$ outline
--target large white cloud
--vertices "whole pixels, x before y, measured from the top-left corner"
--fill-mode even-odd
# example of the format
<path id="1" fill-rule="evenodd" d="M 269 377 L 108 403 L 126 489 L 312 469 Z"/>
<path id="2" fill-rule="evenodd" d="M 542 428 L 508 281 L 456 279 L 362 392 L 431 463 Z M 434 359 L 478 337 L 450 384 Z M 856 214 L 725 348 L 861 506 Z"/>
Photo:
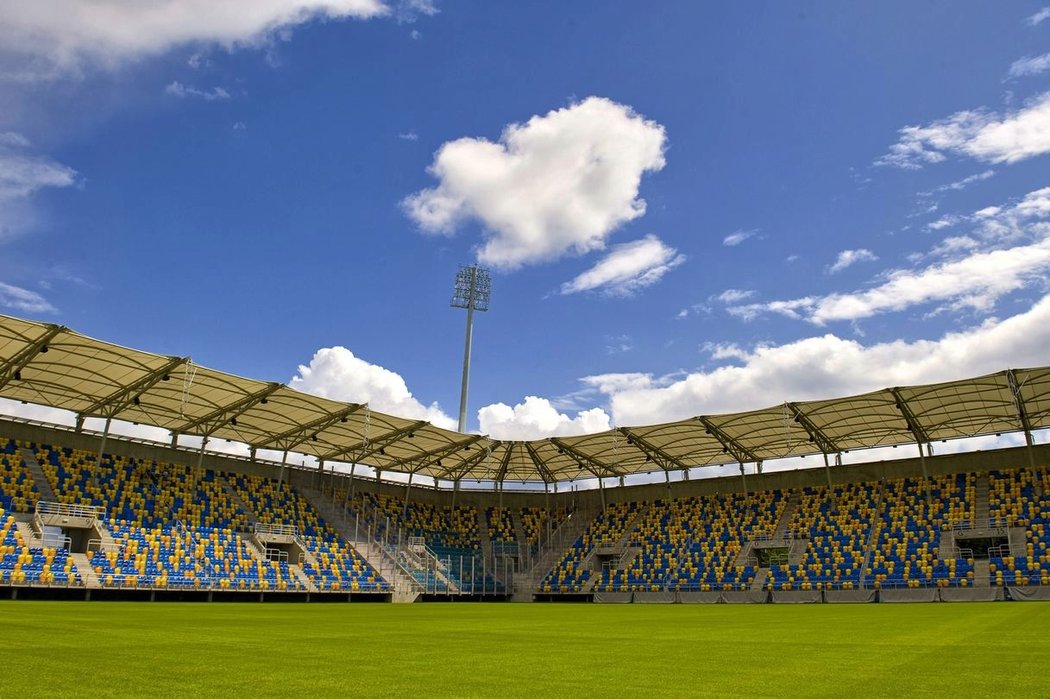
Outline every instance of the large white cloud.
<path id="1" fill-rule="evenodd" d="M 684 262 L 686 258 L 652 234 L 639 240 L 614 246 L 612 250 L 592 267 L 561 286 L 561 294 L 568 294 L 597 290 L 612 296 L 627 296 L 656 283 L 667 273 Z"/>
<path id="2" fill-rule="evenodd" d="M 908 126 L 900 129 L 900 140 L 889 148 L 889 152 L 875 162 L 880 165 L 890 165 L 906 169 L 917 169 L 924 165 L 944 161 L 949 153 L 967 156 L 982 161 L 996 163 L 1012 163 L 1050 152 L 1050 93 L 1044 93 L 1017 110 L 1001 114 L 985 109 L 965 110 L 923 126 Z"/>
<path id="3" fill-rule="evenodd" d="M 358 358 L 348 348 L 337 346 L 317 350 L 308 365 L 299 365 L 298 374 L 288 383 L 292 388 L 323 397 L 357 403 L 368 403 L 371 409 L 401 417 L 424 419 L 441 428 L 455 429 L 456 421 L 443 412 L 437 403 L 426 405 L 417 400 L 409 390 L 403 377 L 393 371 Z"/>
<path id="4" fill-rule="evenodd" d="M 603 248 L 610 233 L 622 224 L 644 215 L 646 202 L 638 197 L 641 175 L 664 167 L 665 134 L 663 127 L 638 115 L 629 107 L 597 96 L 505 128 L 498 143 L 481 138 L 463 138 L 443 144 L 428 171 L 438 180 L 438 186 L 409 195 L 402 203 L 408 215 L 426 232 L 452 234 L 468 220 L 475 220 L 483 226 L 485 241 L 477 252 L 480 262 L 506 269 L 552 259 L 571 251 L 582 253 Z"/>
<path id="5" fill-rule="evenodd" d="M 580 411 L 575 418 L 559 412 L 547 399 L 528 395 L 524 401 L 512 407 L 500 402 L 479 409 L 478 414 L 481 431 L 496 439 L 507 440 L 532 440 L 555 436 L 570 436 L 610 430 L 609 416 L 602 408 L 596 408 Z"/>
<path id="6" fill-rule="evenodd" d="M 607 395 L 615 425 L 641 425 L 683 419 L 696 415 L 755 409 L 790 400 L 803 400 L 848 395 L 896 385 L 916 384 L 964 378 L 1014 367 L 1046 365 L 1046 349 L 1050 344 L 1050 296 L 1046 296 L 1027 311 L 1004 320 L 989 320 L 977 327 L 931 340 L 896 341 L 866 345 L 830 334 L 803 339 L 783 345 L 761 345 L 751 348 L 716 346 L 712 354 L 733 359 L 733 363 L 679 377 L 661 378 L 644 373 L 587 376 L 583 382 Z"/>
<path id="7" fill-rule="evenodd" d="M 317 19 L 367 18 L 389 13 L 389 8 L 379 0 L 32 0 L 0 3 L 0 51 L 8 78 L 32 79 L 61 75 L 82 69 L 86 64 L 113 67 L 124 61 L 162 53 L 178 45 L 200 42 L 219 44 L 228 47 L 256 43 L 277 31 Z"/>

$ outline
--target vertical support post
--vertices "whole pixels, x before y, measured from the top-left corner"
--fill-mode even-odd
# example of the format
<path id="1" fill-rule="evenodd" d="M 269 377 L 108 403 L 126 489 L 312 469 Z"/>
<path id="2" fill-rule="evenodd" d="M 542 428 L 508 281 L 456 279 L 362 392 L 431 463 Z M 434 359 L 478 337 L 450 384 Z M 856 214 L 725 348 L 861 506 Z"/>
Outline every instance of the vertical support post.
<path id="1" fill-rule="evenodd" d="M 743 488 L 745 497 L 749 497 L 749 492 L 747 486 L 745 468 L 745 464 L 742 462 L 739 463 L 739 468 L 742 480 Z"/>
<path id="2" fill-rule="evenodd" d="M 403 519 L 407 520 L 407 512 L 409 504 L 410 494 L 410 490 L 414 474 L 414 472 L 410 472 L 408 480 L 405 487 L 405 491 L 403 507 Z"/>
<path id="3" fill-rule="evenodd" d="M 670 498 L 671 490 L 670 471 L 665 469 L 665 480 L 669 499 Z M 622 484 L 622 476 L 621 478 L 621 486 Z"/>
<path id="4" fill-rule="evenodd" d="M 320 489 L 323 495 L 324 489 L 324 460 L 319 460 L 318 463 L 317 479 L 319 482 Z"/>
<path id="5" fill-rule="evenodd" d="M 288 451 L 286 449 L 283 453 L 279 475 L 278 488 L 279 489 L 283 486 L 285 471 L 287 460 L 288 455 Z M 202 449 L 203 451 L 203 444 Z"/>
<path id="6" fill-rule="evenodd" d="M 456 500 L 456 496 L 460 486 L 460 478 L 453 479 L 453 486 L 451 494 L 451 507 L 455 507 Z"/>
<path id="7" fill-rule="evenodd" d="M 924 450 L 921 441 L 916 443 L 918 444 L 924 487 L 928 508 L 928 512 L 927 516 L 932 516 L 932 497 L 930 489 L 929 478 L 927 471 Z"/>
<path id="8" fill-rule="evenodd" d="M 599 476 L 598 481 L 601 499 L 602 511 L 605 515 L 606 507 L 606 500 L 603 479 Z"/>
<path id="9" fill-rule="evenodd" d="M 106 420 L 104 430 L 101 438 L 97 460 L 97 462 L 100 466 L 102 460 L 107 440 L 111 425 L 112 418 L 108 417 Z"/>
<path id="10" fill-rule="evenodd" d="M 822 452 L 825 469 L 827 483 L 829 490 L 829 495 L 833 487 L 830 472 L 829 461 L 827 452 Z"/>
<path id="11" fill-rule="evenodd" d="M 497 481 L 498 487 L 498 507 L 502 512 L 503 506 L 503 496 L 504 482 L 501 478 L 501 480 Z"/>
<path id="12" fill-rule="evenodd" d="M 376 493 L 377 499 L 381 494 L 381 488 L 382 484 L 381 477 L 381 470 L 377 468 L 376 471 Z"/>

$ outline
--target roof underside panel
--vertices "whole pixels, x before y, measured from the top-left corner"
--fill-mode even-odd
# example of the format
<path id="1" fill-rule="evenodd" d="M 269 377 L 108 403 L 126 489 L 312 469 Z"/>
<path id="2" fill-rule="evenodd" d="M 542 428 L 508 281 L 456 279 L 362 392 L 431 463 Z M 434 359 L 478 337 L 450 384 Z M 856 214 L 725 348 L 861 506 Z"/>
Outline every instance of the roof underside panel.
<path id="1" fill-rule="evenodd" d="M 381 470 L 452 480 L 513 480 L 551 482 L 696 468 L 740 461 L 756 461 L 929 441 L 1050 428 L 1050 367 L 1015 369 L 966 380 L 880 390 L 856 396 L 782 404 L 749 412 L 691 417 L 674 423 L 613 429 L 602 433 L 524 441 L 505 441 L 442 429 L 421 420 L 382 414 L 364 405 L 305 394 L 281 384 L 248 379 L 196 365 L 187 358 L 151 354 L 86 337 L 61 326 L 0 316 L 0 397 L 69 410 L 81 417 L 109 418 L 158 427 L 172 432 L 242 442 L 256 449 L 299 452 L 324 460 L 357 463 Z"/>

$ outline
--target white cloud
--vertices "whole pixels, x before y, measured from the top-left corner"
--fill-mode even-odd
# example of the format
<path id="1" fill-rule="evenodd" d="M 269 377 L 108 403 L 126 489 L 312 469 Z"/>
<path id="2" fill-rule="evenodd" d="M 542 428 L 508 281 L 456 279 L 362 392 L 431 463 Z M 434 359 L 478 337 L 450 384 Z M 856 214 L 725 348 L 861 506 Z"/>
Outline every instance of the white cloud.
<path id="1" fill-rule="evenodd" d="M 961 191 L 973 183 L 986 180 L 992 177 L 996 174 L 996 170 L 990 169 L 950 183 L 937 187 L 935 191 L 941 192 L 950 191 Z"/>
<path id="2" fill-rule="evenodd" d="M 174 81 L 165 86 L 164 91 L 168 95 L 180 98 L 192 97 L 202 99 L 206 101 L 218 101 L 230 99 L 230 94 L 224 88 L 216 86 L 209 90 L 203 90 L 189 85 L 185 85 L 178 81 Z"/>
<path id="3" fill-rule="evenodd" d="M 398 132 L 398 138 L 402 140 L 411 141 L 418 141 L 419 135 L 413 130 L 406 132 Z"/>
<path id="4" fill-rule="evenodd" d="M 433 0 L 399 0 L 395 9 L 395 17 L 398 23 L 414 23 L 421 16 L 434 16 L 440 12 Z"/>
<path id="5" fill-rule="evenodd" d="M 935 247 L 931 254 L 950 258 L 920 269 L 898 269 L 882 273 L 878 285 L 862 291 L 815 296 L 730 307 L 729 312 L 745 319 L 752 319 L 764 313 L 777 313 L 796 319 L 802 318 L 819 325 L 832 321 L 852 321 L 929 302 L 944 302 L 946 306 L 937 310 L 966 308 L 987 312 L 1004 295 L 1038 282 L 1045 283 L 1050 272 L 1050 229 L 1044 219 L 1050 217 L 1050 187 L 1029 193 L 1017 203 L 1007 207 L 987 207 L 967 219 L 977 225 L 973 236 L 954 236 Z M 1024 240 L 1023 244 L 1005 247 L 1007 243 Z M 920 260 L 927 255 L 919 255 L 913 259 Z"/>
<path id="6" fill-rule="evenodd" d="M 729 304 L 738 303 L 754 296 L 756 291 L 752 290 L 728 289 L 719 294 L 716 298 L 719 301 L 725 304 Z"/>
<path id="7" fill-rule="evenodd" d="M 609 296 L 629 296 L 640 290 L 656 283 L 668 272 L 683 263 L 686 258 L 654 236 L 649 235 L 639 240 L 614 246 L 610 252 L 593 266 L 570 281 L 562 284 L 560 293 L 567 294 L 597 290 Z"/>
<path id="8" fill-rule="evenodd" d="M 866 345 L 830 334 L 807 338 L 780 346 L 760 345 L 745 351 L 734 345 L 720 354 L 736 363 L 690 374 L 672 381 L 643 374 L 617 374 L 586 377 L 583 382 L 608 396 L 613 420 L 617 425 L 643 425 L 683 419 L 691 416 L 762 408 L 787 400 L 803 400 L 849 395 L 891 386 L 934 382 L 975 376 L 1011 367 L 1040 366 L 1046 363 L 1046 348 L 1050 342 L 1050 295 L 1025 312 L 1001 321 L 993 319 L 966 331 L 947 334 L 937 340 L 897 341 Z"/>
<path id="9" fill-rule="evenodd" d="M 1026 23 L 1030 26 L 1035 26 L 1048 19 L 1050 19 L 1050 7 L 1045 7 L 1025 19 Z"/>
<path id="10" fill-rule="evenodd" d="M 645 201 L 637 197 L 642 174 L 663 168 L 665 135 L 663 127 L 638 115 L 631 108 L 597 96 L 505 128 L 497 144 L 482 138 L 463 138 L 443 144 L 428 171 L 440 182 L 436 187 L 420 191 L 403 200 L 404 211 L 426 232 L 451 235 L 469 219 L 481 223 L 485 240 L 478 252 L 479 261 L 505 270 L 553 259 L 572 251 L 580 254 L 605 247 L 606 238 L 618 227 L 645 214 Z"/>
<path id="11" fill-rule="evenodd" d="M 0 5 L 0 50 L 8 78 L 30 80 L 74 74 L 88 66 L 111 68 L 123 62 L 160 54 L 180 45 L 208 43 L 231 48 L 262 43 L 278 33 L 311 21 L 374 17 L 388 13 L 390 9 L 379 0 L 205 0 L 154 0 L 147 2 L 125 2 L 117 0 L 34 0 L 30 2 L 7 2 Z"/>
<path id="12" fill-rule="evenodd" d="M 890 165 L 906 169 L 918 169 L 925 164 L 942 162 L 948 153 L 967 156 L 981 161 L 997 163 L 1014 163 L 1050 151 L 1050 93 L 1043 93 L 1018 110 L 1000 114 L 984 109 L 962 111 L 924 126 L 908 126 L 900 130 L 901 139 L 890 148 L 889 152 L 876 161 L 876 165 Z"/>
<path id="13" fill-rule="evenodd" d="M 1037 75 L 1050 70 L 1050 53 L 1036 56 L 1027 56 L 1017 60 L 1012 64 L 1008 72 L 1008 77 L 1012 78 L 1016 78 L 1033 75 Z"/>
<path id="14" fill-rule="evenodd" d="M 51 313 L 58 312 L 56 308 L 42 296 L 36 292 L 2 282 L 0 282 L 0 306 L 11 308 L 28 313 Z"/>
<path id="15" fill-rule="evenodd" d="M 67 166 L 31 151 L 31 145 L 25 137 L 16 133 L 0 133 L 0 240 L 8 236 L 17 228 L 25 224 L 26 219 L 30 217 L 27 199 L 43 188 L 64 188 L 76 184 L 76 172 Z"/>
<path id="16" fill-rule="evenodd" d="M 594 408 L 578 412 L 574 419 L 559 411 L 546 399 L 528 395 L 522 403 L 516 404 L 513 408 L 503 403 L 496 403 L 481 408 L 477 413 L 482 432 L 496 439 L 507 440 L 530 440 L 556 436 L 570 436 L 602 431 L 610 429 L 609 416 L 602 408 Z"/>
<path id="17" fill-rule="evenodd" d="M 874 253 L 867 249 L 861 248 L 862 249 L 844 250 L 839 253 L 836 260 L 828 269 L 829 274 L 835 274 L 859 262 L 870 261 L 876 261 L 879 259 Z"/>
<path id="18" fill-rule="evenodd" d="M 424 405 L 413 396 L 402 377 L 393 371 L 358 358 L 348 348 L 338 346 L 320 349 L 316 352 L 308 365 L 300 365 L 296 376 L 291 379 L 289 386 L 301 391 L 332 399 L 360 403 L 368 403 L 371 409 L 401 417 L 427 420 L 436 426 L 448 429 L 456 429 L 456 421 L 443 412 L 437 403 Z"/>
<path id="19" fill-rule="evenodd" d="M 727 246 L 736 246 L 755 235 L 758 232 L 757 229 L 747 230 L 740 229 L 724 237 L 722 245 Z"/>

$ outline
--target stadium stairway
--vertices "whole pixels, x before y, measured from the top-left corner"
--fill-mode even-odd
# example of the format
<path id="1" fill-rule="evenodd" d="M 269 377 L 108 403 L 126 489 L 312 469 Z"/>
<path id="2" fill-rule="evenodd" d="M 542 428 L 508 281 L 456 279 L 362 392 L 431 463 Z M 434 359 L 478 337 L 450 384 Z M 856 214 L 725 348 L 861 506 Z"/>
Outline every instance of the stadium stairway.
<path id="1" fill-rule="evenodd" d="M 546 541 L 541 540 L 541 544 L 534 563 L 532 567 L 526 575 L 520 576 L 523 584 L 528 584 L 530 591 L 534 590 L 537 586 L 565 556 L 566 550 L 574 544 L 596 517 L 596 513 L 582 510 L 578 510 L 570 514 L 551 534 L 550 538 Z M 519 586 L 517 578 L 515 584 L 516 590 Z"/>
<path id="2" fill-rule="evenodd" d="M 520 547 L 526 547 L 529 545 L 527 539 L 521 517 L 521 511 L 517 508 L 510 508 L 509 511 L 513 530 L 516 540 Z"/>
<path id="3" fill-rule="evenodd" d="M 102 584 L 92 566 L 90 560 L 86 554 L 82 553 L 71 553 L 70 556 L 85 586 L 90 589 L 101 588 Z"/>
<path id="4" fill-rule="evenodd" d="M 861 567 L 861 571 L 867 571 L 871 563 L 883 524 L 881 516 L 875 516 L 872 520 L 864 550 L 864 555 Z M 878 487 L 878 496 L 877 503 L 874 513 L 881 513 L 885 500 L 885 487 L 883 482 L 879 480 Z M 859 581 L 859 587 L 864 590 L 866 575 L 862 574 Z M 829 497 L 834 497 L 830 492 L 829 490 Z"/>
<path id="5" fill-rule="evenodd" d="M 43 470 L 43 469 L 32 449 L 23 446 L 20 450 L 25 466 L 32 476 L 34 482 L 40 495 L 40 499 L 49 502 L 57 502 L 58 498 Z"/>
<path id="6" fill-rule="evenodd" d="M 801 499 L 799 495 L 793 495 L 788 498 L 782 511 L 781 516 L 774 533 L 773 538 L 778 540 L 782 540 L 786 537 L 794 512 L 798 507 Z"/>
<path id="7" fill-rule="evenodd" d="M 750 589 L 754 591 L 760 591 L 764 589 L 770 575 L 771 570 L 769 566 L 765 566 L 757 569 L 752 583 L 751 584 Z"/>
<path id="8" fill-rule="evenodd" d="M 223 490 L 232 501 L 238 507 L 243 511 L 249 522 L 253 527 L 258 521 L 258 517 L 249 505 L 241 496 L 235 487 L 229 482 L 228 477 L 220 479 Z"/>
<path id="9" fill-rule="evenodd" d="M 638 504 L 633 514 L 626 522 L 621 536 L 610 544 L 596 545 L 590 554 L 583 561 L 584 567 L 595 568 L 594 564 L 596 555 L 599 548 L 609 548 L 622 552 L 617 568 L 627 568 L 630 564 L 643 550 L 639 547 L 629 547 L 630 540 L 637 527 L 651 507 L 650 503 Z M 593 592 L 595 586 L 599 581 L 599 576 L 593 574 L 584 587 L 584 592 Z"/>
<path id="10" fill-rule="evenodd" d="M 990 510 L 989 499 L 990 485 L 989 478 L 987 473 L 980 473 L 976 475 L 975 490 L 975 519 L 974 526 L 979 528 L 987 526 L 989 522 Z M 977 572 L 974 577 L 978 577 Z"/>
<path id="11" fill-rule="evenodd" d="M 477 529 L 480 541 L 483 559 L 490 568 L 495 568 L 491 537 L 488 525 L 486 509 L 478 507 L 477 512 Z"/>
<path id="12" fill-rule="evenodd" d="M 339 508 L 318 489 L 305 485 L 296 487 L 315 510 L 321 514 L 327 524 L 341 537 L 385 580 L 391 583 L 394 602 L 414 602 L 419 596 L 418 585 L 414 579 L 403 570 L 380 544 L 368 540 L 361 527 L 358 528 L 358 537 L 354 536 L 355 529 L 354 522 L 350 521 Z M 351 506 L 350 515 L 360 516 L 360 524 L 366 523 L 370 526 L 372 521 L 369 515 L 360 511 L 355 502 Z"/>

